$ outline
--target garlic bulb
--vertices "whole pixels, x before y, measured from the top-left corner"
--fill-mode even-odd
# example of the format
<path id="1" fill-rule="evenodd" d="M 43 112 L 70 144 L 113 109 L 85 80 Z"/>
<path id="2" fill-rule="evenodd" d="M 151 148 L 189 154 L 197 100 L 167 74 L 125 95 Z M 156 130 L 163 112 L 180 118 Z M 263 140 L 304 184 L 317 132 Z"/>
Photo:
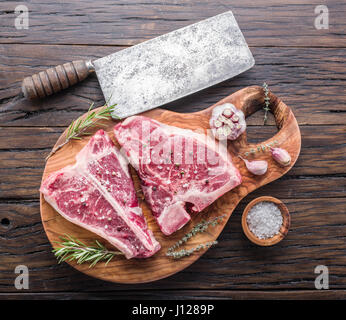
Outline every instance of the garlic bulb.
<path id="1" fill-rule="evenodd" d="M 250 161 L 239 156 L 245 163 L 246 166 L 249 172 L 253 173 L 255 175 L 262 175 L 266 173 L 267 171 L 268 165 L 267 161 L 263 160 L 256 160 Z"/>
<path id="2" fill-rule="evenodd" d="M 246 129 L 246 125 L 244 113 L 240 110 L 236 108 L 232 103 L 226 103 L 215 107 L 212 112 L 212 115 L 209 122 L 213 133 L 216 138 L 220 140 L 225 139 L 234 140 L 238 138 Z"/>
<path id="3" fill-rule="evenodd" d="M 291 158 L 289 154 L 285 149 L 279 148 L 270 148 L 273 159 L 281 165 L 283 166 L 287 166 L 290 164 L 291 160 Z"/>

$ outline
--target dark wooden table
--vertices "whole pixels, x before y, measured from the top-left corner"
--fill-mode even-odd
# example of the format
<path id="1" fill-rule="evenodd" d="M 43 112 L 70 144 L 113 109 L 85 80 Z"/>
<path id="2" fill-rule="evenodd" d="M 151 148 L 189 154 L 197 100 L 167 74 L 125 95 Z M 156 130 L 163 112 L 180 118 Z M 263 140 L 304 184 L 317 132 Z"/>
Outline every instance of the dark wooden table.
<path id="1" fill-rule="evenodd" d="M 29 30 L 17 30 L 14 26 L 14 8 L 23 2 L 4 1 L 0 3 L 0 299 L 35 298 L 71 299 L 90 298 L 197 298 L 275 299 L 286 298 L 346 298 L 346 169 L 346 134 L 345 129 L 346 63 L 346 2 L 331 0 L 322 1 L 329 7 L 329 29 L 317 30 L 314 26 L 315 8 L 321 1 L 313 0 L 300 0 L 166 1 L 162 0 L 98 1 L 63 1 L 33 0 L 26 3 L 29 10 Z M 88 109 L 91 102 L 102 105 L 104 100 L 96 78 L 92 77 L 76 86 L 41 102 L 30 102 L 17 98 L 22 78 L 51 66 L 77 59 L 97 58 L 227 10 L 233 11 L 256 59 L 255 68 L 233 79 L 171 104 L 168 108 L 180 112 L 189 112 L 202 109 L 235 91 L 248 85 L 261 85 L 265 80 L 273 92 L 292 108 L 299 122 L 302 135 L 302 148 L 300 157 L 294 168 L 284 177 L 258 190 L 243 200 L 234 213 L 219 239 L 219 245 L 207 252 L 201 259 L 185 270 L 164 280 L 142 285 L 123 285 L 103 282 L 83 275 L 66 264 L 57 265 L 40 220 L 38 188 L 45 163 L 44 159 L 59 136 L 69 123 Z M 287 204 L 292 216 L 291 229 L 286 239 L 274 247 L 260 248 L 251 244 L 242 233 L 240 221 L 242 210 L 251 199 L 262 195 L 271 195 L 279 198 Z M 262 125 L 263 113 L 258 112 L 248 120 L 250 140 L 263 139 L 277 131 L 272 118 L 266 127 Z M 14 287 L 15 274 L 14 270 L 17 265 L 26 265 L 29 269 L 29 290 L 19 290 Z M 329 269 L 329 290 L 315 290 L 316 265 L 326 265 Z"/>

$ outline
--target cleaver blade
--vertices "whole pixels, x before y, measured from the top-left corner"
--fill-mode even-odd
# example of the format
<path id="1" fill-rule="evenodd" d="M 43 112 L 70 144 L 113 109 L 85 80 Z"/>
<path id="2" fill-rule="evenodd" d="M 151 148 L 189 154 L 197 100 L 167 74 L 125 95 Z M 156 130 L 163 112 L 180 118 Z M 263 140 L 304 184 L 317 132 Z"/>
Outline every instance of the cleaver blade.
<path id="1" fill-rule="evenodd" d="M 123 118 L 143 112 L 168 103 L 231 78 L 251 68 L 255 63 L 254 59 L 232 12 L 229 11 L 139 44 L 93 61 L 94 68 L 106 101 L 110 105 L 116 104 L 113 116 L 115 118 Z"/>

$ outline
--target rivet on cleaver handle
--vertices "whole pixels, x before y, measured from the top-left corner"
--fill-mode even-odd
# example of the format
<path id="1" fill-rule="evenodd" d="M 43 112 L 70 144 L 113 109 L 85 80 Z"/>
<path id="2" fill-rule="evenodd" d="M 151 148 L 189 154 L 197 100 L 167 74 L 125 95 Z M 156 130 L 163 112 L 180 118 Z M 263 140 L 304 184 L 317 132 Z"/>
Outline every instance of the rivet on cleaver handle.
<path id="1" fill-rule="evenodd" d="M 94 67 L 90 60 L 89 61 L 79 60 L 75 61 L 54 67 L 25 78 L 22 83 L 22 92 L 26 98 L 31 99 L 43 98 L 52 94 L 56 93 L 73 85 L 85 79 L 88 75 L 94 71 Z"/>

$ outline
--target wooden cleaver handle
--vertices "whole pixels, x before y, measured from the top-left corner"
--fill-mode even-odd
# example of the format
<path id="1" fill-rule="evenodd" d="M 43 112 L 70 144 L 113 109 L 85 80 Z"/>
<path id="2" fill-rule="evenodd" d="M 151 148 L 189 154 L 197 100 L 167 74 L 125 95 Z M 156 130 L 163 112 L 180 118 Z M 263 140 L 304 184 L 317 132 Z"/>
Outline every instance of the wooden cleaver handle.
<path id="1" fill-rule="evenodd" d="M 67 88 L 85 79 L 90 73 L 94 71 L 94 67 L 91 61 L 78 60 L 54 67 L 25 78 L 22 83 L 22 91 L 25 97 L 29 99 L 43 98 Z"/>

